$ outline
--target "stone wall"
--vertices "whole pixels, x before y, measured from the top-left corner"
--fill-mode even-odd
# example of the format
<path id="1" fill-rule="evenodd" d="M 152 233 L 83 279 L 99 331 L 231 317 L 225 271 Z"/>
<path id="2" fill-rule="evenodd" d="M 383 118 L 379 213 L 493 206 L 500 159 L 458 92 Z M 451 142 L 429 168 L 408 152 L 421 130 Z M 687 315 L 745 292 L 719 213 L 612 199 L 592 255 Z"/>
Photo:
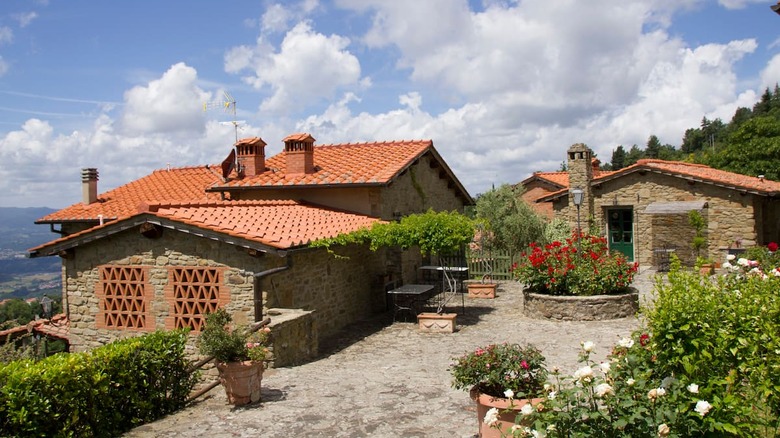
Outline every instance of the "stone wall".
<path id="1" fill-rule="evenodd" d="M 81 246 L 75 249 L 75 257 L 62 260 L 65 269 L 63 289 L 67 296 L 67 310 L 70 321 L 71 348 L 75 351 L 82 351 L 96 347 L 117 339 L 159 329 L 166 329 L 166 319 L 171 315 L 171 305 L 165 296 L 170 266 L 196 266 L 223 267 L 222 280 L 224 288 L 228 295 L 226 309 L 233 315 L 237 323 L 246 324 L 254 321 L 253 284 L 253 272 L 267 269 L 264 257 L 253 257 L 235 247 L 207 239 L 191 237 L 166 229 L 160 239 L 149 239 L 141 236 L 137 228 L 124 231 Z M 96 291 L 96 285 L 99 279 L 99 270 L 102 265 L 137 266 L 147 267 L 152 291 L 151 310 L 153 316 L 148 322 L 145 330 L 123 329 L 99 329 L 96 320 L 100 304 Z"/>
<path id="2" fill-rule="evenodd" d="M 611 208 L 633 208 L 634 216 L 634 242 L 635 260 L 643 266 L 651 266 L 653 262 L 653 235 L 658 232 L 658 227 L 653 227 L 653 215 L 644 213 L 647 206 L 654 202 L 692 201 L 699 200 L 708 202 L 708 207 L 703 213 L 708 220 L 708 244 L 705 256 L 710 257 L 719 262 L 724 256 L 724 249 L 741 239 L 743 246 L 753 246 L 757 240 L 757 227 L 753 212 L 756 195 L 744 194 L 737 191 L 700 182 L 687 181 L 681 178 L 650 172 L 636 172 L 593 186 L 594 202 L 593 224 L 603 235 L 607 232 L 605 218 Z M 561 197 L 553 203 L 556 216 L 570 218 L 576 216 L 573 205 L 567 205 L 568 197 Z M 681 253 L 691 251 L 690 240 L 682 225 L 677 225 L 681 236 L 674 238 L 676 250 Z M 589 218 L 582 217 L 584 229 Z M 669 233 L 658 238 L 670 239 Z M 571 226 L 576 227 L 576 219 Z"/>
<path id="3" fill-rule="evenodd" d="M 449 187 L 450 181 L 441 167 L 431 167 L 435 160 L 430 154 L 426 154 L 388 186 L 376 195 L 375 204 L 380 210 L 375 214 L 383 218 L 393 218 L 395 212 L 404 215 L 424 212 L 431 208 L 436 211 L 463 211 L 464 200 L 456 195 L 456 187 Z"/>
<path id="4" fill-rule="evenodd" d="M 292 260 L 289 269 L 255 280 L 255 274 L 272 268 L 286 266 L 286 259 L 272 255 L 253 256 L 238 247 L 165 229 L 160 239 L 148 239 L 140 235 L 137 229 L 131 229 L 78 247 L 73 258 L 64 260 L 64 290 L 66 294 L 71 327 L 71 347 L 73 351 L 84 351 L 124 337 L 133 336 L 157 329 L 171 329 L 171 303 L 167 296 L 171 266 L 186 266 L 217 267 L 221 273 L 222 284 L 220 293 L 226 292 L 223 305 L 233 316 L 237 324 L 248 324 L 255 321 L 255 284 L 261 292 L 264 317 L 273 308 L 288 309 L 276 315 L 284 321 L 275 321 L 271 314 L 273 337 L 282 343 L 274 345 L 274 353 L 284 366 L 310 359 L 316 355 L 320 337 L 329 335 L 348 324 L 386 310 L 386 300 L 383 281 L 388 269 L 384 252 L 372 252 L 363 246 L 349 246 L 339 252 L 348 258 L 336 258 L 323 249 L 293 251 L 288 255 Z M 96 292 L 100 268 L 104 265 L 142 267 L 147 272 L 152 296 L 150 317 L 144 329 L 101 328 L 97 320 L 100 302 Z M 193 335 L 187 351 L 197 357 Z M 411 256 L 405 253 L 400 255 L 403 260 Z"/>
<path id="5" fill-rule="evenodd" d="M 556 296 L 532 293 L 524 289 L 524 315 L 531 318 L 576 321 L 595 321 L 631 317 L 635 315 L 638 310 L 638 291 L 632 287 L 632 293 L 613 295 L 576 296 Z"/>
<path id="6" fill-rule="evenodd" d="M 274 275 L 269 280 L 263 282 L 264 301 L 268 307 L 291 308 L 315 311 L 313 318 L 320 337 L 327 336 L 348 324 L 374 314 L 378 307 L 377 302 L 384 303 L 385 293 L 382 280 L 386 271 L 383 255 L 369 250 L 365 245 L 351 245 L 332 249 L 338 254 L 338 258 L 323 249 L 295 252 L 289 255 L 292 259 L 292 268 Z M 381 311 L 387 310 L 382 306 Z"/>

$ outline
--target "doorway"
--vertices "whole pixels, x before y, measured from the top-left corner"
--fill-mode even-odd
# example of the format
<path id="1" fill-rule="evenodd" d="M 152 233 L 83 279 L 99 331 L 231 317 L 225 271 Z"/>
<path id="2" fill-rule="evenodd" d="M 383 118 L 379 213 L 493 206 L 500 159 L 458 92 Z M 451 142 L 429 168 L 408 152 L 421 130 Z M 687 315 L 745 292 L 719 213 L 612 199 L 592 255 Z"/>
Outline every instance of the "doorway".
<path id="1" fill-rule="evenodd" d="M 609 249 L 612 251 L 618 251 L 625 255 L 628 261 L 634 261 L 633 208 L 617 208 L 607 210 L 608 220 L 608 229 Z"/>

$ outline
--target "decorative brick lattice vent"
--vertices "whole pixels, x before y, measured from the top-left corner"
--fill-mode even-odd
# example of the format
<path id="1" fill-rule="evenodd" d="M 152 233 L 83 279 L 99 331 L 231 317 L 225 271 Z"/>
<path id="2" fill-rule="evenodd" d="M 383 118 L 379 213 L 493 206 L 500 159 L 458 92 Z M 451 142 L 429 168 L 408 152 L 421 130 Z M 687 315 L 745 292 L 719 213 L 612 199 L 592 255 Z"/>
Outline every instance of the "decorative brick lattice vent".
<path id="1" fill-rule="evenodd" d="M 166 320 L 166 328 L 175 329 L 188 327 L 194 331 L 199 331 L 204 323 L 204 316 L 227 304 L 229 300 L 229 294 L 222 291 L 223 281 L 222 282 L 224 268 L 206 267 L 169 267 L 168 284 L 165 289 L 166 300 L 170 303 L 171 315 Z"/>
<path id="2" fill-rule="evenodd" d="M 99 300 L 99 307 L 96 324 L 97 328 L 131 329 L 148 331 L 154 329 L 153 318 L 150 311 L 153 294 L 153 290 L 149 281 L 149 268 L 138 266 L 123 266 L 107 265 L 99 267 L 99 280 L 96 286 L 96 294 Z"/>

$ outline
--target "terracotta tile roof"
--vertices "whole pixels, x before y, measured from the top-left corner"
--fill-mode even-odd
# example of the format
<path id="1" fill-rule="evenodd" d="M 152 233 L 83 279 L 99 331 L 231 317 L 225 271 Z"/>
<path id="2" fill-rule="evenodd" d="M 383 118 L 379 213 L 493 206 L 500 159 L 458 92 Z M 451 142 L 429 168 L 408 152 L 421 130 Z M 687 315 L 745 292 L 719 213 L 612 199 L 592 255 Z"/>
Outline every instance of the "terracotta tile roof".
<path id="1" fill-rule="evenodd" d="M 749 176 L 727 171 L 712 168 L 706 165 L 681 162 L 647 159 L 641 159 L 633 166 L 642 167 L 672 174 L 696 178 L 719 185 L 755 191 L 765 194 L 780 192 L 780 182 L 763 179 L 753 176 Z"/>
<path id="2" fill-rule="evenodd" d="M 740 174 L 712 168 L 706 165 L 675 161 L 669 161 L 653 159 L 641 159 L 636 163 L 620 170 L 607 172 L 600 172 L 594 175 L 593 184 L 602 183 L 632 173 L 640 171 L 649 171 L 689 179 L 695 179 L 704 182 L 736 190 L 742 190 L 764 195 L 777 195 L 780 191 L 780 182 Z M 568 172 L 549 172 L 544 175 L 551 174 L 566 173 L 565 184 L 563 189 L 540 196 L 536 201 L 548 201 L 564 195 L 568 192 Z M 563 182 L 563 177 L 558 180 Z"/>
<path id="3" fill-rule="evenodd" d="M 284 152 L 266 159 L 266 171 L 258 175 L 233 180 L 225 184 L 220 184 L 216 187 L 263 187 L 343 185 L 386 184 L 433 146 L 432 140 L 401 140 L 401 141 L 321 145 L 314 146 L 313 151 L 314 173 L 286 175 L 286 156 Z M 309 134 L 294 134 L 284 140 L 296 139 Z"/>
<path id="4" fill-rule="evenodd" d="M 166 202 L 193 202 L 215 200 L 220 200 L 220 195 L 216 193 L 207 193 L 206 188 L 221 181 L 219 174 L 204 166 L 156 170 L 148 175 L 100 195 L 97 202 L 89 205 L 78 203 L 48 215 L 35 222 L 41 223 L 71 221 L 97 220 L 99 215 L 103 215 L 104 220 L 111 220 L 136 213 L 139 205 L 144 203 L 148 204 Z M 209 166 L 218 170 L 220 166 Z"/>
<path id="5" fill-rule="evenodd" d="M 124 230 L 128 227 L 124 223 L 138 217 L 143 222 L 142 215 L 150 215 L 203 230 L 208 230 L 225 235 L 239 238 L 277 249 L 286 249 L 307 244 L 312 241 L 354 231 L 361 228 L 368 227 L 381 220 L 372 217 L 303 203 L 291 200 L 257 200 L 253 201 L 212 201 L 204 203 L 169 203 L 144 205 L 133 215 L 122 217 L 117 220 L 57 239 L 28 250 L 32 256 L 48 255 L 61 249 L 63 243 L 67 247 L 75 247 L 83 240 L 94 240 L 94 236 L 101 236 Z"/>
<path id="6" fill-rule="evenodd" d="M 334 237 L 341 233 L 348 233 L 364 227 L 369 227 L 380 219 L 363 215 L 308 205 L 293 200 L 280 200 L 276 201 L 249 201 L 227 202 L 205 205 L 179 206 L 160 206 L 154 215 L 232 236 L 244 238 L 277 248 L 284 249 L 302 245 L 321 238 Z"/>
<path id="7" fill-rule="evenodd" d="M 567 187 L 569 183 L 569 179 L 568 172 L 563 171 L 559 172 L 534 172 L 533 176 L 546 180 L 555 184 L 561 186 Z"/>
<path id="8" fill-rule="evenodd" d="M 63 312 L 62 314 L 54 315 L 51 320 L 41 319 L 33 321 L 23 326 L 20 326 L 5 330 L 0 331 L 0 341 L 5 341 L 7 337 L 13 338 L 21 335 L 25 333 L 40 333 L 52 337 L 67 340 L 69 339 L 69 320 Z"/>

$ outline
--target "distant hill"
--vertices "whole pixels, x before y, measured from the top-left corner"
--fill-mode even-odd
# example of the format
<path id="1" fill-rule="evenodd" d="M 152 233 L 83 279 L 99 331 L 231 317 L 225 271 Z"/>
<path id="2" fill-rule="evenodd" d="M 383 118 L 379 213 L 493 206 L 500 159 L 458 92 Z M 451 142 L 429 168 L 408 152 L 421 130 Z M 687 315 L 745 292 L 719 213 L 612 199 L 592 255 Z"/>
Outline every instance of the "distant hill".
<path id="1" fill-rule="evenodd" d="M 32 259 L 26 257 L 28 249 L 59 237 L 57 234 L 52 233 L 48 225 L 36 225 L 34 221 L 56 210 L 48 208 L 28 208 L 0 207 L 0 300 L 12 297 L 24 298 L 40 296 L 44 293 L 57 292 L 59 288 L 59 275 L 61 264 L 59 257 L 47 257 Z"/>

